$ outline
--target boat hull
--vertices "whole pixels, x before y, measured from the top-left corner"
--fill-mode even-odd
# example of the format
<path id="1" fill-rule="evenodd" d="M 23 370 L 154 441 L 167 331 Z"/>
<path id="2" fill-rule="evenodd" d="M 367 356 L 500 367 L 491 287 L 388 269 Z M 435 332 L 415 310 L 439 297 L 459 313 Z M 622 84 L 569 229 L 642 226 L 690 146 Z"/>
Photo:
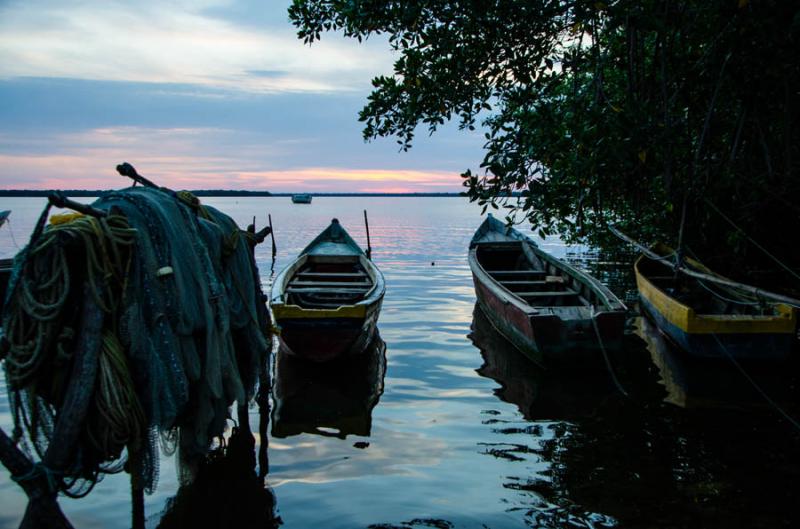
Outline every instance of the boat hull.
<path id="1" fill-rule="evenodd" d="M 627 308 L 610 290 L 594 278 L 539 248 L 529 237 L 489 215 L 476 231 L 470 244 L 468 260 L 472 274 L 478 305 L 495 328 L 525 355 L 538 364 L 568 367 L 594 367 L 604 364 L 604 351 L 621 349 L 623 342 Z"/>
<path id="2" fill-rule="evenodd" d="M 478 305 L 495 328 L 519 350 L 537 364 L 548 365 L 563 363 L 594 365 L 602 362 L 602 349 L 615 350 L 621 348 L 624 332 L 625 312 L 598 313 L 593 318 L 565 319 L 543 310 L 533 310 L 510 299 L 506 292 L 493 286 L 473 271 L 473 278 Z"/>
<path id="3" fill-rule="evenodd" d="M 796 342 L 796 312 L 788 306 L 778 305 L 776 315 L 716 314 L 698 314 L 690 307 L 682 303 L 654 284 L 642 270 L 643 256 L 635 264 L 636 281 L 642 310 L 665 336 L 690 355 L 700 358 L 729 358 L 755 360 L 781 360 L 790 356 Z"/>
<path id="4" fill-rule="evenodd" d="M 291 316 L 285 317 L 278 313 L 273 315 L 280 330 L 279 338 L 282 350 L 291 355 L 318 362 L 325 362 L 338 358 L 362 354 L 376 335 L 378 317 L 382 303 L 382 299 L 373 304 L 364 308 L 362 316 L 354 315 L 336 315 L 336 311 L 302 310 L 294 310 Z M 329 311 L 333 314 L 323 314 Z"/>
<path id="5" fill-rule="evenodd" d="M 340 225 L 337 219 L 333 219 L 330 226 L 321 232 L 301 253 L 296 259 L 280 272 L 273 282 L 270 299 L 270 309 L 279 333 L 281 347 L 287 354 L 318 362 L 322 362 L 363 353 L 376 334 L 377 322 L 385 292 L 385 281 L 381 272 Z"/>
<path id="6" fill-rule="evenodd" d="M 781 360 L 788 357 L 794 345 L 795 339 L 794 333 L 744 332 L 692 333 L 683 329 L 657 308 L 651 300 L 640 294 L 640 302 L 643 310 L 659 330 L 663 334 L 685 352 L 699 358 L 728 358 L 756 360 Z"/>

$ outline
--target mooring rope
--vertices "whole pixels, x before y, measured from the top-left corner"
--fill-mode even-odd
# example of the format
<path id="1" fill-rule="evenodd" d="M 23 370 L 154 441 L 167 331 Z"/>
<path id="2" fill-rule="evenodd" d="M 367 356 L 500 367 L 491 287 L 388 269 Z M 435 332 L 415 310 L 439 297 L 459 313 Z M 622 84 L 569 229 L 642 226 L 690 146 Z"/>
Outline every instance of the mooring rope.
<path id="1" fill-rule="evenodd" d="M 798 431 L 800 432 L 800 422 L 793 418 L 768 395 L 760 386 L 745 370 L 719 339 L 715 333 L 712 333 L 712 335 L 719 346 L 731 362 L 743 376 L 764 399 L 771 406 Z"/>
<path id="2" fill-rule="evenodd" d="M 705 198 L 705 202 L 717 213 L 733 227 L 738 231 L 750 242 L 777 264 L 798 280 L 800 280 L 800 275 L 752 238 L 731 219 L 727 216 L 716 206 L 709 200 Z"/>
<path id="3" fill-rule="evenodd" d="M 25 482 L 37 480 L 43 475 L 47 484 L 48 493 L 55 494 L 59 491 L 62 473 L 49 468 L 42 462 L 35 462 L 32 466 L 29 472 L 22 475 L 11 475 L 11 479 L 15 482 L 21 484 Z"/>
<path id="4" fill-rule="evenodd" d="M 618 379 L 612 365 L 608 354 L 602 339 L 595 317 L 594 307 L 592 307 L 591 318 L 594 330 L 608 371 L 614 384 L 623 396 L 630 398 L 630 396 Z"/>

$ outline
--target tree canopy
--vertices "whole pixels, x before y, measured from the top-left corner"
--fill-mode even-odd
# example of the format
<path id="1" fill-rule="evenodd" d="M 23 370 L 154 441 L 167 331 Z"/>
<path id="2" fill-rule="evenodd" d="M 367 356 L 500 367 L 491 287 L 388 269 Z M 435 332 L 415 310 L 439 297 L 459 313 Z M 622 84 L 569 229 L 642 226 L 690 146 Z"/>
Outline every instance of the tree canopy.
<path id="1" fill-rule="evenodd" d="M 478 169 L 463 173 L 468 196 L 484 205 L 519 210 L 542 233 L 558 233 L 569 241 L 604 238 L 607 224 L 617 224 L 645 239 L 676 243 L 683 224 L 683 242 L 706 258 L 741 263 L 759 253 L 747 239 L 756 240 L 782 258 L 798 263 L 797 229 L 800 212 L 798 119 L 800 112 L 800 3 L 777 0 L 613 0 L 295 0 L 288 13 L 301 39 L 310 44 L 331 30 L 359 40 L 384 34 L 398 54 L 393 75 L 374 78 L 374 88 L 360 114 L 365 139 L 394 135 L 403 150 L 409 148 L 420 126 L 431 132 L 453 118 L 465 129 L 485 131 L 485 155 Z"/>

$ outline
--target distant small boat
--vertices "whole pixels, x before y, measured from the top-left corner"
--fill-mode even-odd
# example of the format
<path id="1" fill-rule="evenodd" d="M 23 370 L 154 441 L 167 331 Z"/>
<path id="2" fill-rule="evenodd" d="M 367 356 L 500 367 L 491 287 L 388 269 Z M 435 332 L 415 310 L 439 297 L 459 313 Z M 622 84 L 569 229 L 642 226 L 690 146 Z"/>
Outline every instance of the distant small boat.
<path id="1" fill-rule="evenodd" d="M 780 359 L 789 356 L 796 340 L 797 320 L 796 310 L 789 305 L 763 300 L 738 289 L 674 272 L 643 254 L 637 260 L 634 267 L 642 309 L 651 318 L 662 333 L 691 355 L 710 358 L 732 357 L 740 359 Z M 696 261 L 686 257 L 684 266 L 701 274 L 724 279 Z M 665 259 L 674 254 L 673 249 L 658 243 L 649 250 Z"/>
<path id="2" fill-rule="evenodd" d="M 293 203 L 302 204 L 310 204 L 312 200 L 312 195 L 307 193 L 300 194 L 296 194 L 292 195 L 291 199 Z"/>
<path id="3" fill-rule="evenodd" d="M 274 280 L 269 301 L 274 320 L 279 327 L 281 344 L 289 353 L 312 360 L 323 361 L 363 352 L 375 335 L 377 321 L 385 291 L 385 283 L 383 275 L 341 225 L 337 219 L 333 219 L 330 225 L 301 252 Z"/>
<path id="4" fill-rule="evenodd" d="M 489 215 L 476 232 L 471 242 L 468 261 L 472 272 L 478 304 L 495 327 L 522 352 L 539 364 L 578 361 L 593 362 L 601 348 L 615 349 L 620 347 L 623 339 L 626 307 L 611 291 L 594 278 L 576 269 L 539 248 L 531 239 Z"/>

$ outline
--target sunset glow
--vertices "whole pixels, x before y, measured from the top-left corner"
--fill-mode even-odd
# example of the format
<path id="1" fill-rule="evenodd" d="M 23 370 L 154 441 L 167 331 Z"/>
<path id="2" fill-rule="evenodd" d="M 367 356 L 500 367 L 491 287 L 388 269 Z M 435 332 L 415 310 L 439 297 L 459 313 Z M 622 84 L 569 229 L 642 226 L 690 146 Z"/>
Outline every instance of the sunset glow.
<path id="1" fill-rule="evenodd" d="M 146 0 L 133 5 L 89 1 L 69 6 L 50 0 L 0 5 L 0 99 L 0 189 L 106 189 L 128 185 L 113 169 L 124 160 L 159 184 L 176 189 L 248 189 L 281 192 L 460 192 L 460 173 L 478 163 L 482 136 L 446 128 L 431 137 L 422 133 L 411 152 L 400 152 L 393 139 L 364 143 L 357 112 L 366 101 L 372 76 L 390 73 L 394 57 L 385 40 L 374 39 L 362 44 L 330 35 L 309 47 L 300 42 L 287 18 L 288 0 L 265 4 L 245 0 L 211 0 L 170 3 Z"/>

